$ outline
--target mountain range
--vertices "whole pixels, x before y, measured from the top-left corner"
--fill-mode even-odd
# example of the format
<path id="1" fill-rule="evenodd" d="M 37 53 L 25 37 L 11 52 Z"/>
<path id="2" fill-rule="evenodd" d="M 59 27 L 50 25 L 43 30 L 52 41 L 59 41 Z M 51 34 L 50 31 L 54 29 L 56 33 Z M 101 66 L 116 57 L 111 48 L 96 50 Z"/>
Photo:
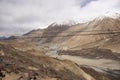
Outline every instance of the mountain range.
<path id="1" fill-rule="evenodd" d="M 39 29 L 33 30 L 20 36 L 12 36 L 6 39 L 4 39 L 0 40 L 0 71 L 1 69 L 0 74 L 3 74 L 5 71 L 5 77 L 2 78 L 5 80 L 17 80 L 17 79 L 22 77 L 29 78 L 33 78 L 34 77 L 38 79 L 36 80 L 119 80 L 120 78 L 120 18 L 119 14 L 116 14 L 116 16 L 108 16 L 100 17 L 88 22 L 82 23 L 72 23 L 74 22 L 61 24 L 53 23 L 46 28 L 44 29 Z M 32 73 L 32 77 L 30 75 L 31 71 Z"/>
<path id="2" fill-rule="evenodd" d="M 111 17 L 97 18 L 89 22 L 84 23 L 80 23 L 72 25 L 63 24 L 55 24 L 55 23 L 48 26 L 48 28 L 43 29 L 39 29 L 31 31 L 27 33 L 22 36 L 24 38 L 26 38 L 34 42 L 36 42 L 42 44 L 57 45 L 61 47 L 65 47 L 69 49 L 79 49 L 84 48 L 99 47 L 103 48 L 110 49 L 116 52 L 119 52 L 120 48 L 119 44 L 120 44 L 119 38 L 120 30 L 120 16 L 116 15 L 118 16 L 115 18 Z"/>

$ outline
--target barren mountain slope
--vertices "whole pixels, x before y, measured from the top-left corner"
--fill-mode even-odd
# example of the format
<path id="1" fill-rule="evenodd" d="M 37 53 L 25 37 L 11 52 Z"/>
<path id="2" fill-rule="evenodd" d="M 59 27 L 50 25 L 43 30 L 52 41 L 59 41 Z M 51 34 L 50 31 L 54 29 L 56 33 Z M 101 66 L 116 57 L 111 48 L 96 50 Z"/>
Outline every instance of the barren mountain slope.
<path id="1" fill-rule="evenodd" d="M 101 73 L 98 71 L 96 71 L 88 66 L 87 67 L 83 66 L 80 66 L 70 61 L 66 60 L 59 60 L 56 58 L 51 58 L 45 55 L 42 55 L 36 56 L 32 54 L 28 51 L 23 51 L 16 49 L 10 44 L 0 43 L 0 70 L 4 71 L 5 73 L 5 75 L 4 80 L 16 80 L 22 76 L 23 75 L 28 78 L 27 75 L 31 74 L 31 71 L 33 75 L 31 76 L 35 76 L 37 79 L 38 80 L 70 80 L 98 80 L 98 78 L 96 76 L 101 77 L 99 80 L 115 80 L 119 79 L 119 76 L 113 76 L 105 73 Z M 97 75 L 95 76 L 93 75 Z M 30 75 L 29 77 L 31 77 Z"/>
<path id="2" fill-rule="evenodd" d="M 0 44 L 0 70 L 5 71 L 7 76 L 8 73 L 10 75 L 12 73 L 16 74 L 17 78 L 18 77 L 22 76 L 19 74 L 30 73 L 28 72 L 33 71 L 36 75 L 37 73 L 37 76 L 38 80 L 42 78 L 46 78 L 48 77 L 49 79 L 53 78 L 63 80 L 94 80 L 94 78 L 86 73 L 75 64 L 70 61 L 65 60 L 63 61 L 56 59 L 48 57 L 44 55 L 39 56 L 35 56 L 31 54 L 28 52 L 21 51 L 16 49 L 10 45 L 4 44 Z"/>
<path id="3" fill-rule="evenodd" d="M 105 18 L 101 20 L 96 20 L 96 19 L 92 21 L 89 23 L 88 24 L 86 29 L 81 32 L 80 31 L 74 35 L 78 35 L 80 36 L 73 36 L 73 37 L 69 39 L 65 42 L 63 44 L 68 46 L 71 47 L 76 47 L 74 48 L 80 47 L 78 48 L 88 47 L 101 46 L 102 42 L 103 44 L 107 42 L 107 40 L 111 39 L 109 38 L 115 38 L 112 36 L 117 35 L 119 35 L 120 33 L 116 33 L 114 35 L 114 32 L 118 32 L 118 31 L 120 32 L 120 21 L 119 17 L 118 19 L 109 18 Z M 88 34 L 86 35 L 81 35 L 82 34 Z M 80 25 L 79 27 L 81 27 Z M 118 38 L 117 40 L 119 40 Z M 84 32 L 85 31 L 87 32 Z"/>

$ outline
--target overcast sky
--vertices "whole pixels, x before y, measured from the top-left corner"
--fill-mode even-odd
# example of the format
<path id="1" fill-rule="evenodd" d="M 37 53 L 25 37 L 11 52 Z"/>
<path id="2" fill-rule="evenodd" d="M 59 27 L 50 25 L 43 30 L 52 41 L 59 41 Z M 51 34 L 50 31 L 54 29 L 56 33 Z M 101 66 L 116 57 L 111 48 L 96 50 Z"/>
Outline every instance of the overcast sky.
<path id="1" fill-rule="evenodd" d="M 65 22 L 73 20 L 72 21 L 82 22 L 94 19 L 95 18 L 103 15 L 107 13 L 120 13 L 120 0 L 0 0 L 0 36 L 6 35 L 5 36 L 22 34 L 29 31 L 30 30 L 40 28 L 44 28 L 48 26 L 50 24 L 54 22 L 60 23 L 65 21 Z"/>

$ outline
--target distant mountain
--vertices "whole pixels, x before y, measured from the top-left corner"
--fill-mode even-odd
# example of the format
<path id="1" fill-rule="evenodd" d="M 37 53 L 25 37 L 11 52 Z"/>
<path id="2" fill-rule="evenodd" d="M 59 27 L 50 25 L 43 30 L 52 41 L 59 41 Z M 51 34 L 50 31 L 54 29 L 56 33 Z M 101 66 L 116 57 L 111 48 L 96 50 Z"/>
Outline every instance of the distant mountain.
<path id="1" fill-rule="evenodd" d="M 77 49 L 93 47 L 97 46 L 102 47 L 104 47 L 106 45 L 108 46 L 107 42 L 111 40 L 112 39 L 113 41 L 114 36 L 118 36 L 120 33 L 120 15 L 118 14 L 117 13 L 115 17 L 115 14 L 114 17 L 112 16 L 111 15 L 97 18 L 89 22 L 77 24 L 71 25 L 62 24 L 58 24 L 54 23 L 48 26 L 48 28 L 44 29 L 42 29 L 34 30 L 30 32 L 25 35 L 24 36 L 28 38 L 30 37 L 30 41 L 31 40 L 37 43 L 38 42 L 42 43 L 42 44 L 46 43 L 44 44 L 56 44 L 61 46 L 65 46 L 69 48 L 70 49 Z M 120 47 L 115 47 L 118 48 L 113 50 L 118 51 L 120 50 Z M 112 45 L 120 44 L 120 43 L 115 43 Z M 109 48 L 111 49 L 110 46 Z M 106 48 L 108 48 L 107 46 Z"/>
<path id="2" fill-rule="evenodd" d="M 0 37 L 0 40 L 3 40 L 7 38 L 3 36 L 4 37 Z"/>

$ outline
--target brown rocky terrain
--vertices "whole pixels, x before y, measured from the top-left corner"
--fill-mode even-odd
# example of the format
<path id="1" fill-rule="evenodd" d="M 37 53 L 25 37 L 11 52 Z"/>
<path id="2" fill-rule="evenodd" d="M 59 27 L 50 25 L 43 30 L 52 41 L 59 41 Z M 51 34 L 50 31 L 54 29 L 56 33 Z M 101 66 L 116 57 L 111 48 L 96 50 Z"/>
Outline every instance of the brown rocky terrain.
<path id="1" fill-rule="evenodd" d="M 67 51 L 64 50 L 57 52 L 61 55 L 66 55 L 79 56 L 85 57 L 93 59 L 100 59 L 104 58 L 107 59 L 120 60 L 119 55 L 120 57 L 120 54 L 119 53 L 115 53 L 113 52 L 109 49 L 103 49 L 95 47 L 96 48 L 90 48 L 78 50 L 65 50 Z"/>
<path id="2" fill-rule="evenodd" d="M 27 52 L 25 52 L 18 50 L 11 46 L 6 44 L 0 44 L 1 55 L 0 58 L 0 70 L 5 71 L 6 73 L 6 75 L 10 75 L 15 74 L 13 75 L 18 77 L 17 78 L 21 76 L 21 74 L 29 73 L 31 70 L 35 75 L 36 77 L 37 75 L 38 80 L 46 78 L 55 78 L 57 80 L 57 79 L 64 80 L 94 80 L 94 78 L 93 78 L 86 73 L 75 64 L 70 61 L 65 60 L 63 61 L 53 58 L 48 57 L 44 55 L 40 56 L 35 56 Z M 7 80 L 9 79 L 4 79 Z M 15 80 L 17 80 L 16 78 Z"/>
<path id="3" fill-rule="evenodd" d="M 37 79 L 38 80 L 98 80 L 97 76 L 102 77 L 99 80 L 102 78 L 102 80 L 117 80 L 120 78 L 117 76 L 113 76 L 105 73 L 103 74 L 98 71 L 96 71 L 88 66 L 89 67 L 81 66 L 80 66 L 70 61 L 66 60 L 60 60 L 56 58 L 52 58 L 47 56 L 43 54 L 39 55 L 31 54 L 30 52 L 24 51 L 20 51 L 19 49 L 15 49 L 11 44 L 6 44 L 1 42 L 0 47 L 0 70 L 5 73 L 5 78 L 4 76 L 3 80 L 17 80 L 22 76 L 29 78 L 31 77 L 30 75 L 32 71 L 33 77 L 34 75 Z M 96 76 L 94 76 L 95 74 Z"/>

